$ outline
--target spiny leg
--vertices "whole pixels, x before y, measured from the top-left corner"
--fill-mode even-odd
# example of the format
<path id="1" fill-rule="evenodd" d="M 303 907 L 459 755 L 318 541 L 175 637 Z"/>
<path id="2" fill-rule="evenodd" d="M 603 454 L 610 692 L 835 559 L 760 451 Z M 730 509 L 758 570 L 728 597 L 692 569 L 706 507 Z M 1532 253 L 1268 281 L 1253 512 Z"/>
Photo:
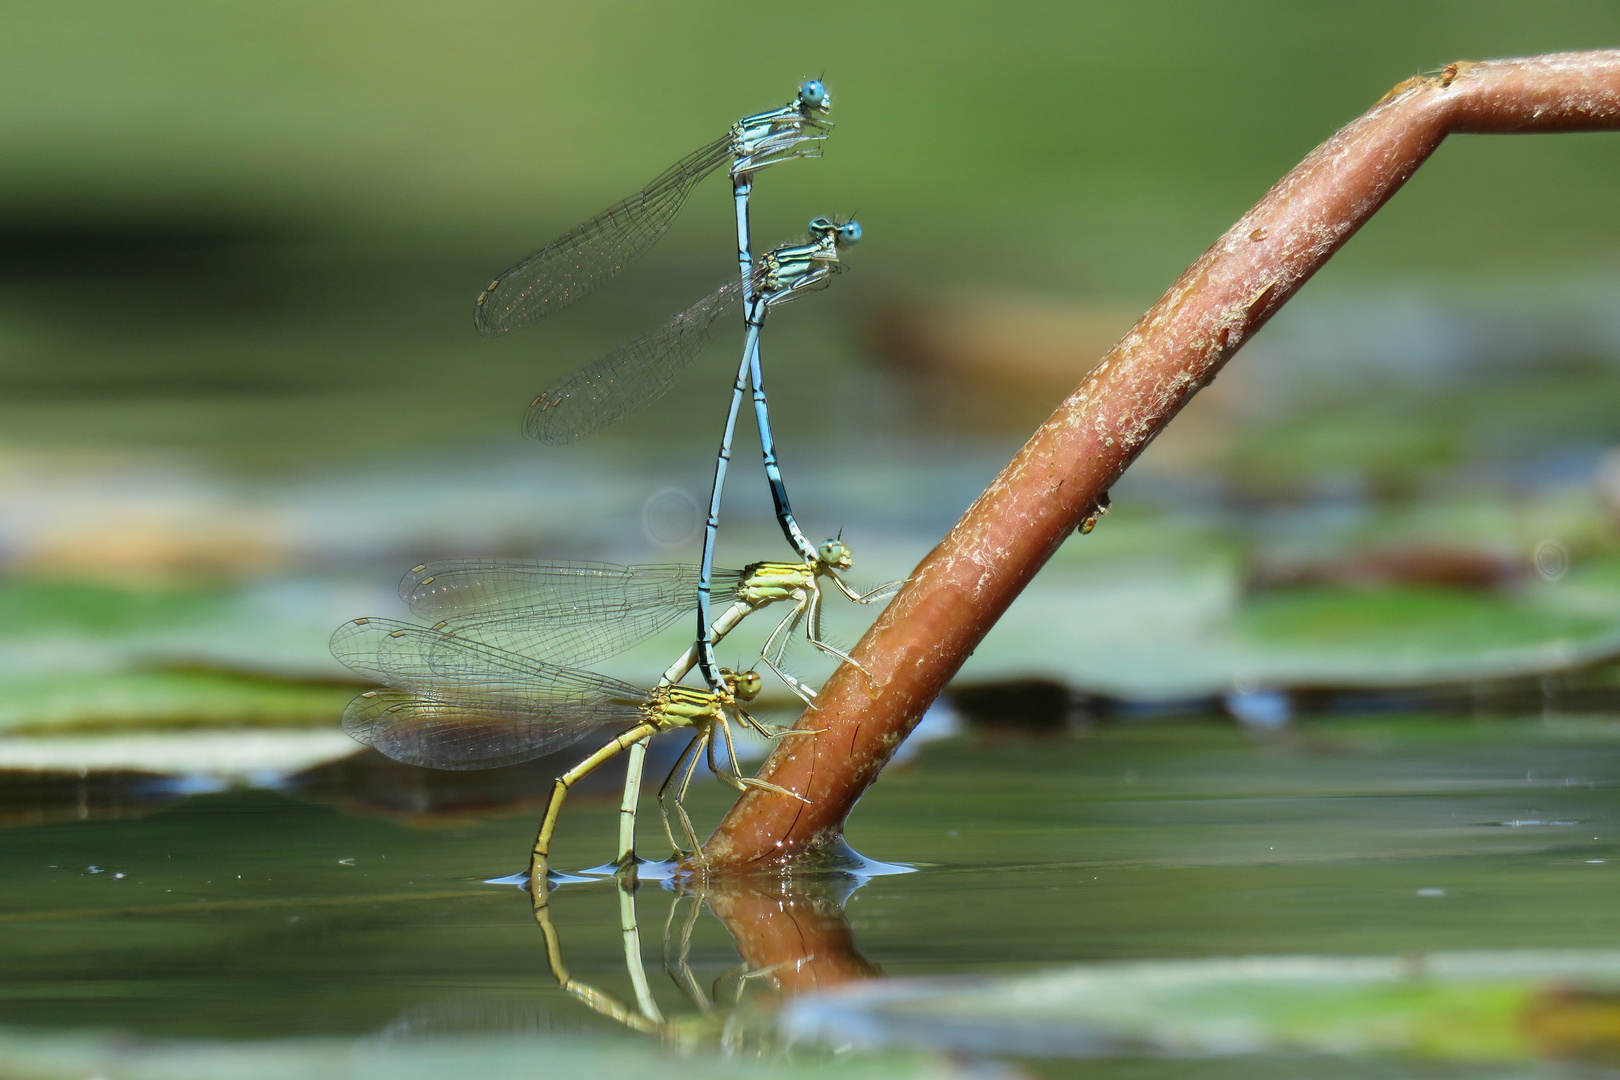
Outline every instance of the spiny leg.
<path id="1" fill-rule="evenodd" d="M 806 729 L 778 727 L 765 724 L 740 707 L 734 706 L 739 722 L 766 738 L 776 740 L 784 737 L 820 734 L 823 729 Z"/>
<path id="2" fill-rule="evenodd" d="M 547 863 L 550 845 L 564 798 L 571 787 L 590 772 L 634 743 L 650 737 L 659 730 L 656 724 L 642 723 L 620 734 L 557 779 L 532 851 L 530 872 L 531 888 L 537 905 L 544 904 L 547 890 Z"/>
<path id="3" fill-rule="evenodd" d="M 782 667 L 782 661 L 791 638 L 807 608 L 808 600 L 808 595 L 795 605 L 772 632 L 762 649 L 761 659 L 774 674 L 811 708 L 815 708 L 816 691 L 799 680 Z"/>
<path id="4" fill-rule="evenodd" d="M 701 841 L 697 836 L 689 815 L 684 806 L 684 801 L 700 757 L 695 753 L 687 767 L 672 799 L 684 834 L 691 846 L 688 854 L 693 855 L 701 861 L 706 861 L 702 851 Z M 712 729 L 703 733 L 703 746 L 710 746 L 712 739 Z"/>
<path id="5" fill-rule="evenodd" d="M 673 857 L 678 860 L 686 854 L 676 841 L 670 826 L 666 802 L 666 795 L 677 774 L 685 764 L 688 780 L 696 764 L 696 754 L 700 747 L 705 736 L 700 730 L 693 737 L 676 761 L 658 792 L 658 797 L 661 822 L 671 847 Z M 684 781 L 680 786 L 680 790 L 684 792 Z"/>
<path id="6" fill-rule="evenodd" d="M 813 586 L 810 591 L 806 624 L 806 636 L 808 641 L 819 650 L 855 667 L 870 678 L 870 672 L 862 665 L 846 653 L 823 640 L 821 629 L 821 614 L 823 595 L 819 586 Z"/>
<path id="7" fill-rule="evenodd" d="M 737 976 L 733 999 L 734 1005 L 740 1005 L 748 983 L 752 980 L 762 980 L 771 978 L 775 973 L 794 961 L 785 960 L 759 969 L 741 971 Z"/>
<path id="8" fill-rule="evenodd" d="M 689 816 L 684 807 L 684 800 L 700 757 L 695 752 L 687 764 L 687 766 L 672 798 L 684 833 L 692 847 L 689 853 L 695 856 L 701 861 L 705 861 L 701 848 L 701 842 L 697 837 Z M 701 747 L 711 747 L 712 726 L 707 725 L 700 731 L 697 745 Z M 683 857 L 677 845 L 677 857 Z"/>
<path id="9" fill-rule="evenodd" d="M 729 773 L 717 767 L 714 758 L 714 740 L 710 739 L 709 752 L 709 762 L 711 770 L 718 778 L 740 791 L 752 789 L 768 791 L 796 799 L 810 806 L 811 801 L 787 789 L 755 777 L 742 777 L 733 749 L 733 736 L 726 718 L 722 715 L 718 721 L 726 740 L 727 751 L 731 769 Z"/>
<path id="10" fill-rule="evenodd" d="M 901 579 L 883 584 L 863 594 L 857 594 L 835 572 L 828 572 L 826 576 L 830 577 L 845 596 L 851 601 L 858 604 L 870 604 L 884 598 L 886 594 L 891 594 L 901 586 L 907 583 L 908 579 Z"/>

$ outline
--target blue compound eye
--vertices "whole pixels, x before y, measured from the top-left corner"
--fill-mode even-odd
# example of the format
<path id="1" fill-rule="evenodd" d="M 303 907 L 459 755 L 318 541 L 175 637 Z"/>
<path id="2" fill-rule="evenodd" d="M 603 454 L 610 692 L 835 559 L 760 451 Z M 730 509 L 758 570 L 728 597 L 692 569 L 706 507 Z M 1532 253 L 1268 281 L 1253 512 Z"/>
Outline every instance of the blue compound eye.
<path id="1" fill-rule="evenodd" d="M 828 100 L 828 94 L 823 84 L 818 80 L 809 80 L 802 85 L 799 92 L 799 99 L 804 105 L 818 109 L 824 107 Z"/>
<path id="2" fill-rule="evenodd" d="M 858 222 L 851 220 L 839 227 L 837 241 L 840 245 L 851 246 L 858 244 L 862 236 L 862 229 Z"/>

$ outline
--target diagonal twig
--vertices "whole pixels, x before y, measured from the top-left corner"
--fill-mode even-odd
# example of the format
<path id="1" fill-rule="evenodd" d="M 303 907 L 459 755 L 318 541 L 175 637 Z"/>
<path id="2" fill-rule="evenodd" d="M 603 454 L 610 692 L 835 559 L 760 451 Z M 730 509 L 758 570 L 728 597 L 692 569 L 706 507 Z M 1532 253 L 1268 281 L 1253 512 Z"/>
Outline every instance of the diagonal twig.
<path id="1" fill-rule="evenodd" d="M 778 869 L 835 841 L 855 803 L 962 663 L 1061 543 L 1106 502 L 1107 489 L 1199 388 L 1388 200 L 1448 134 L 1586 131 L 1620 129 L 1620 49 L 1450 65 L 1437 74 L 1407 80 L 1310 154 L 1187 270 L 1051 416 L 917 569 L 851 655 L 870 675 L 847 663 L 835 673 L 798 726 L 821 733 L 780 742 L 759 775 L 811 803 L 757 790 L 742 796 L 704 847 L 709 875 Z"/>

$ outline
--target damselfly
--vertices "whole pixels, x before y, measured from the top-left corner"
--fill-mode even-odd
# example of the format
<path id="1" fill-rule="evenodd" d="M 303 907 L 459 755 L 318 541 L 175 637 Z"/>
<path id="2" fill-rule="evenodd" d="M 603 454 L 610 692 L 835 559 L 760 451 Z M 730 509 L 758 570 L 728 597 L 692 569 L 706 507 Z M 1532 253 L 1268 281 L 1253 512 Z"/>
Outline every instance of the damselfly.
<path id="1" fill-rule="evenodd" d="M 589 665 L 639 644 L 694 610 L 699 567 L 688 564 L 624 566 L 606 563 L 477 559 L 436 561 L 411 568 L 400 581 L 399 595 L 418 617 L 435 621 L 438 629 L 558 666 Z M 714 589 L 749 614 L 778 601 L 791 601 L 792 609 L 770 634 L 761 658 L 799 695 L 810 701 L 814 692 L 780 667 L 791 635 L 802 623 L 812 646 L 842 660 L 846 655 L 823 639 L 820 624 L 823 578 L 831 581 L 848 599 L 867 605 L 893 590 L 895 582 L 864 594 L 856 593 L 839 575 L 854 563 L 850 549 L 840 540 L 825 541 L 810 562 L 756 562 L 739 570 L 719 569 L 712 574 Z M 668 681 L 679 681 L 684 669 Z"/>
<path id="2" fill-rule="evenodd" d="M 806 244 L 781 246 L 763 256 L 749 278 L 753 294 L 747 310 L 745 342 L 718 453 L 697 586 L 699 663 L 710 689 L 719 690 L 718 666 L 707 638 L 712 621 L 710 597 L 713 587 L 713 559 L 721 499 L 738 414 L 747 385 L 753 383 L 756 414 L 767 474 L 781 526 L 806 563 L 819 556 L 794 519 L 777 463 L 759 359 L 759 334 L 769 310 L 808 292 L 825 288 L 844 267 L 838 253 L 861 240 L 859 223 L 818 218 L 809 223 L 810 239 Z M 562 379 L 532 400 L 525 419 L 525 433 L 541 441 L 561 444 L 590 435 L 635 412 L 663 395 L 701 350 L 717 318 L 744 294 L 739 282 L 727 283 L 652 333 L 622 347 Z"/>
<path id="3" fill-rule="evenodd" d="M 400 580 L 399 595 L 417 616 L 437 621 L 433 629 L 484 642 L 510 653 L 544 658 L 555 666 L 592 664 L 638 644 L 693 610 L 697 567 L 689 565 L 623 566 L 603 563 L 484 559 L 439 561 L 415 566 Z M 855 603 L 870 604 L 892 593 L 898 581 L 865 593 L 854 592 L 840 575 L 854 563 L 848 546 L 836 538 L 822 544 L 813 563 L 757 562 L 739 570 L 721 569 L 714 573 L 722 595 L 731 597 L 731 606 L 713 623 L 708 636 L 711 648 L 753 612 L 778 601 L 790 601 L 793 609 L 772 629 L 761 658 L 799 697 L 812 701 L 815 691 L 784 669 L 782 660 L 794 631 L 803 624 L 807 639 L 818 649 L 843 660 L 845 654 L 822 639 L 820 621 L 824 577 Z M 628 750 L 617 867 L 635 863 L 635 829 L 645 752 L 643 742 Z M 662 676 L 663 684 L 679 683 L 698 662 L 695 642 Z M 667 821 L 668 780 L 660 793 L 660 813 L 672 847 L 679 854 Z M 352 658 L 346 651 L 339 659 L 367 662 L 369 645 Z"/>
<path id="4" fill-rule="evenodd" d="M 612 351 L 554 383 L 532 399 L 524 419 L 525 434 L 547 444 L 565 444 L 594 435 L 656 401 L 666 393 L 707 342 L 716 321 L 744 296 L 740 281 L 727 282 L 655 330 Z M 745 378 L 757 344 L 757 327 L 770 309 L 827 286 L 834 275 L 844 270 L 838 252 L 860 240 L 859 224 L 819 218 L 810 223 L 811 241 L 801 245 L 785 245 L 763 255 L 752 279 L 757 294 L 748 312 L 749 330 L 741 374 Z"/>
<path id="5" fill-rule="evenodd" d="M 727 134 L 681 159 L 638 192 L 564 234 L 497 277 L 479 296 L 475 305 L 475 326 L 484 336 L 494 336 L 525 326 L 584 297 L 617 275 L 625 265 L 646 251 L 661 237 L 697 183 L 721 167 L 729 166 L 742 215 L 752 174 L 780 162 L 817 155 L 833 124 L 821 118 L 830 111 L 832 97 L 818 79 L 803 83 L 795 99 L 780 108 L 741 119 Z M 739 244 L 746 250 L 746 225 Z"/>
<path id="6" fill-rule="evenodd" d="M 823 288 L 830 283 L 830 273 L 843 270 L 836 252 L 859 242 L 863 233 L 857 222 L 816 218 L 810 224 L 811 242 L 796 248 L 778 248 L 765 256 L 754 279 L 762 284 L 747 306 L 744 349 L 734 383 L 716 462 L 699 570 L 697 643 L 699 665 L 708 685 L 717 686 L 718 666 L 707 634 L 711 621 L 710 599 L 720 511 L 736 422 L 747 385 L 752 384 L 757 427 L 777 519 L 790 545 L 809 563 L 819 557 L 794 518 L 775 454 L 760 359 L 760 335 L 766 316 L 773 305 L 772 288 L 791 281 L 789 288 Z"/>
<path id="7" fill-rule="evenodd" d="M 770 738 L 784 734 L 757 721 L 739 704 L 752 699 L 759 690 L 758 674 L 724 671 L 719 691 L 664 684 L 647 691 L 596 673 L 551 665 L 443 630 L 382 619 L 359 619 L 346 623 L 332 636 L 331 652 L 352 669 L 387 686 L 354 698 L 342 717 L 346 733 L 396 760 L 441 769 L 482 769 L 526 761 L 565 748 L 603 725 L 630 725 L 557 779 L 533 849 L 530 872 L 537 894 L 543 894 L 550 845 L 565 794 L 581 778 L 626 749 L 668 729 L 693 728 L 697 734 L 694 744 L 710 744 L 717 729 L 731 742 L 730 718 Z M 716 765 L 716 775 L 741 792 L 754 788 L 799 797 L 765 781 L 742 776 L 733 754 L 729 771 Z"/>

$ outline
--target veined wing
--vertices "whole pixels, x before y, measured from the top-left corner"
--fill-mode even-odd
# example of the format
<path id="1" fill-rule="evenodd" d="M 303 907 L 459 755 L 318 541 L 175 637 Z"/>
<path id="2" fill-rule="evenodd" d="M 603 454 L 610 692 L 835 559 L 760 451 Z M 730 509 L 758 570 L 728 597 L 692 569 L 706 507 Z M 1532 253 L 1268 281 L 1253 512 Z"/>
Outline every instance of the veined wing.
<path id="1" fill-rule="evenodd" d="M 593 673 L 544 664 L 445 632 L 385 619 L 356 619 L 340 627 L 331 640 L 332 653 L 352 669 L 384 683 L 390 689 L 361 695 L 345 710 L 344 727 L 351 736 L 400 761 L 448 769 L 486 768 L 541 756 L 574 742 L 599 724 L 635 722 L 647 694 L 637 687 Z"/>
<path id="2" fill-rule="evenodd" d="M 598 564 L 582 574 L 580 564 L 489 562 L 435 563 L 419 574 L 414 570 L 401 585 L 402 596 L 425 618 L 444 613 L 443 628 L 462 638 L 473 639 L 512 653 L 543 659 L 555 665 L 587 665 L 618 654 L 637 645 L 690 614 L 696 606 L 697 567 L 689 565 L 614 567 Z M 713 590 L 719 597 L 733 596 L 742 578 L 741 571 L 720 569 L 713 573 Z M 512 606 L 519 597 L 539 601 L 525 606 Z M 425 590 L 431 590 L 432 604 L 420 602 Z M 435 568 L 441 572 L 433 576 L 424 571 Z"/>
<path id="3" fill-rule="evenodd" d="M 691 613 L 696 605 L 696 594 L 688 591 L 675 602 L 653 606 L 624 605 L 620 610 L 598 608 L 585 613 L 572 609 L 542 608 L 514 609 L 456 617 L 443 625 L 460 637 L 475 640 L 512 653 L 544 658 L 547 662 L 560 665 L 588 665 L 629 650 Z"/>
<path id="4" fill-rule="evenodd" d="M 741 295 L 741 282 L 733 280 L 680 313 L 658 329 L 615 350 L 558 381 L 531 401 L 524 420 L 524 432 L 530 437 L 549 444 L 565 444 L 593 435 L 652 403 L 668 391 L 686 366 L 699 354 L 710 335 L 713 324 Z"/>
<path id="5" fill-rule="evenodd" d="M 646 251 L 662 236 L 698 181 L 733 159 L 730 133 L 678 161 L 638 192 L 564 234 L 496 278 L 479 296 L 475 305 L 475 325 L 481 334 L 492 337 L 525 326 L 584 297 L 618 274 L 625 265 Z"/>
<path id="6" fill-rule="evenodd" d="M 443 698 L 459 698 L 471 694 L 490 699 L 530 705 L 575 705 L 610 699 L 639 703 L 646 697 L 643 689 L 591 672 L 556 666 L 521 656 L 483 642 L 464 638 L 447 629 L 429 628 L 387 619 L 355 619 L 342 625 L 330 639 L 333 656 L 355 671 L 393 688 L 414 694 Z"/>
<path id="7" fill-rule="evenodd" d="M 343 715 L 343 729 L 358 742 L 372 746 L 395 761 L 441 769 L 464 770 L 491 768 L 531 760 L 566 747 L 600 725 L 635 721 L 639 716 L 634 707 L 614 698 L 567 705 L 546 700 L 525 704 L 473 695 L 449 699 L 418 697 L 393 689 L 366 692 L 352 700 Z"/>
<path id="8" fill-rule="evenodd" d="M 630 566 L 596 562 L 493 559 L 457 559 L 426 563 L 410 569 L 401 580 L 398 594 L 417 616 L 435 621 L 476 613 L 489 613 L 524 608 L 575 610 L 582 614 L 621 611 L 630 606 L 654 606 L 681 602 L 696 589 L 698 570 L 695 565 L 665 564 Z"/>

